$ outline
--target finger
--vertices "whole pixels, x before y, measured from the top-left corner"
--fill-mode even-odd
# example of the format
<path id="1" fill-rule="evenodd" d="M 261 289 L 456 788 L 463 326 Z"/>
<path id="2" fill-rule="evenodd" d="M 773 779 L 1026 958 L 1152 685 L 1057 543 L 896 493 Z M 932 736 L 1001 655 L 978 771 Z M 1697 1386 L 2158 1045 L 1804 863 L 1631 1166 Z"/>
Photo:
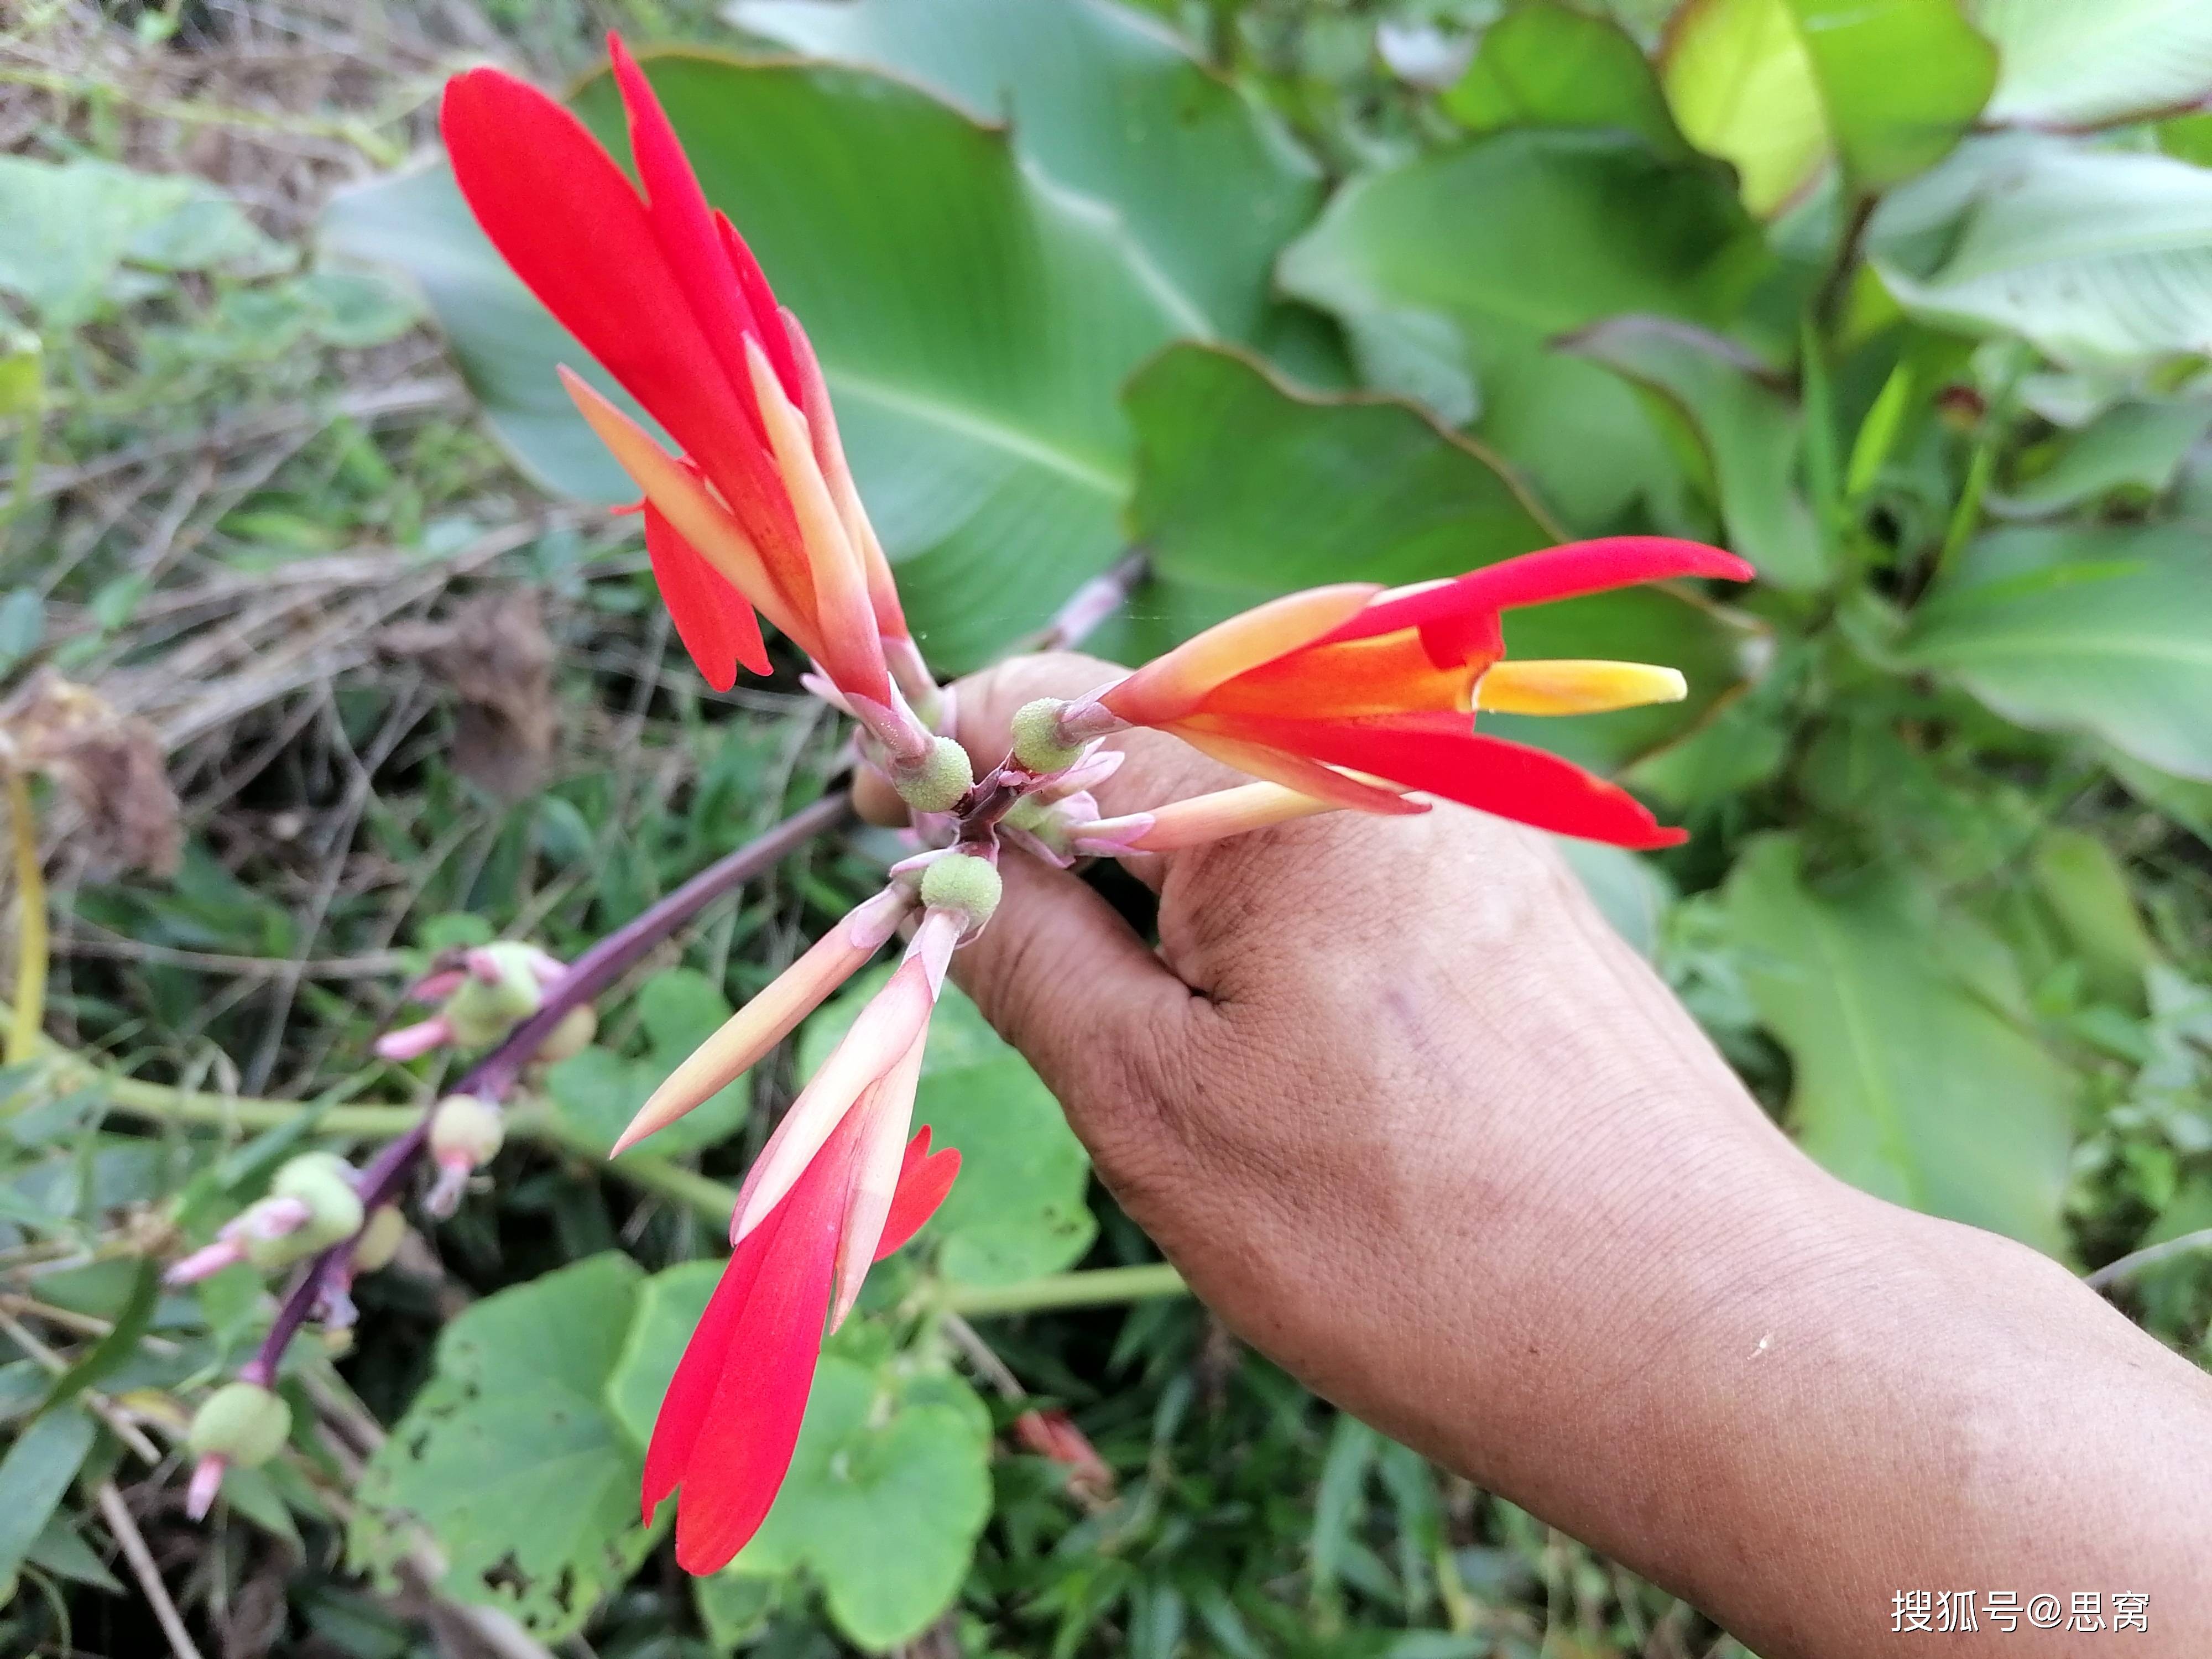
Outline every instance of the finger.
<path id="1" fill-rule="evenodd" d="M 1002 1036 L 1021 1050 L 1066 1110 L 1073 1125 L 1109 1176 L 1119 1149 L 1142 1143 L 1158 1111 L 1158 1060 L 1179 1047 L 1197 1010 L 1205 1006 L 1101 896 L 1079 879 L 1020 853 L 1010 852 L 1000 860 L 1005 895 L 989 926 L 953 957 L 952 975 Z"/>

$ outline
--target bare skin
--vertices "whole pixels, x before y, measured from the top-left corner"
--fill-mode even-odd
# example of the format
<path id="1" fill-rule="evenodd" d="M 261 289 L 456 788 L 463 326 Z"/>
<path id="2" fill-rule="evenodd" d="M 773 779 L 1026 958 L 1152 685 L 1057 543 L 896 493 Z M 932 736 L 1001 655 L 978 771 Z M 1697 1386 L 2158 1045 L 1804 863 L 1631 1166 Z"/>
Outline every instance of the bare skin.
<path id="1" fill-rule="evenodd" d="M 956 962 L 955 976 L 1052 1086 L 1115 1195 L 1233 1329 L 1327 1398 L 1698 1604 L 1767 1659 L 1990 1652 L 2016 1659 L 2212 1653 L 2212 1380 L 2145 1336 L 2057 1264 L 2010 1240 L 1891 1207 L 1826 1176 L 1776 1128 L 1662 984 L 1598 915 L 1543 836 L 1449 805 L 1415 819 L 1329 815 L 1131 865 L 1161 897 L 1157 951 L 1077 878 L 1011 853 L 998 919 Z M 1916 1589 L 2057 1595 L 2099 1591 L 2106 1629 L 1894 1634 L 1894 1594 Z M 1119 671 L 1090 659 L 1018 659 L 961 687 L 962 739 L 982 765 L 1004 755 L 1010 714 L 1029 698 L 1087 692 Z M 1174 739 L 1140 731 L 1110 740 L 1131 758 L 1099 792 L 1106 813 L 1122 813 L 1239 781 Z M 2111 1629 L 2112 1594 L 2148 1592 L 2150 1633 Z"/>

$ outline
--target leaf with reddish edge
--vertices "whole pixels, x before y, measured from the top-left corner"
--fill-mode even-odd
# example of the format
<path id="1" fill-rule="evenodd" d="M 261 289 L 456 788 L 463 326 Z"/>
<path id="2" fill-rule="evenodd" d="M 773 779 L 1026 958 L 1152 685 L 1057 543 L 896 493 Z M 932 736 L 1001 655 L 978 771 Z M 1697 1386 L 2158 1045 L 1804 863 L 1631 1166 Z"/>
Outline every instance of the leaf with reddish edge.
<path id="1" fill-rule="evenodd" d="M 849 1114 L 777 1208 L 740 1243 L 664 1400 L 648 1452 L 643 1491 L 648 1509 L 679 1485 L 677 1555 L 679 1566 L 696 1575 L 719 1571 L 750 1540 L 775 1501 L 797 1442 L 819 1353 L 844 1208 L 848 1200 L 860 1143 L 860 1119 Z"/>
<path id="2" fill-rule="evenodd" d="M 710 686 L 718 692 L 732 690 L 739 664 L 757 675 L 767 676 L 772 670 L 757 617 L 746 599 L 676 531 L 665 516 L 648 501 L 644 507 L 645 541 L 656 584 L 685 648 Z"/>
<path id="3" fill-rule="evenodd" d="M 880 1261 L 903 1246 L 925 1224 L 949 1194 L 960 1167 L 961 1155 L 957 1148 L 945 1148 L 933 1153 L 930 1152 L 931 1127 L 925 1124 L 908 1142 L 896 1188 L 873 1259 Z"/>
<path id="4" fill-rule="evenodd" d="M 1664 827 L 1630 793 L 1550 753 L 1468 729 L 1468 716 L 1451 713 L 1423 712 L 1379 718 L 1327 721 L 1249 716 L 1235 720 L 1235 737 L 1280 750 L 1367 772 L 1534 827 L 1644 851 L 1675 845 L 1686 839 L 1686 831 Z"/>

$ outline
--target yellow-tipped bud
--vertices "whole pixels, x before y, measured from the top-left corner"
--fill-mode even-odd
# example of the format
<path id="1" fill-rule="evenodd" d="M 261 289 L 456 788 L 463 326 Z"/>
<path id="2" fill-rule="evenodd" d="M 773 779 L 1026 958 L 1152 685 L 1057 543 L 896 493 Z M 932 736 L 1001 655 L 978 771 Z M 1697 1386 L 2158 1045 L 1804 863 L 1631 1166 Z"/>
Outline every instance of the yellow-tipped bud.
<path id="1" fill-rule="evenodd" d="M 1561 659 L 1506 660 L 1492 665 L 1476 685 L 1476 708 L 1502 713 L 1541 715 L 1588 714 L 1681 700 L 1687 694 L 1685 678 L 1674 668 L 1626 662 Z"/>

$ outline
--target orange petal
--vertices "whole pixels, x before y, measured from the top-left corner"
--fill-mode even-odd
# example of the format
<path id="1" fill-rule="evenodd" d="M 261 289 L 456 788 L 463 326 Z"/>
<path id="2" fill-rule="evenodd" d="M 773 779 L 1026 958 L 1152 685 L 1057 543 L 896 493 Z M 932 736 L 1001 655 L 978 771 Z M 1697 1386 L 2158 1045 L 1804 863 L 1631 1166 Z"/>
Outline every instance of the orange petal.
<path id="1" fill-rule="evenodd" d="M 1206 630 L 1127 677 L 1099 700 L 1109 711 L 1129 724 L 1157 726 L 1181 718 L 1198 708 L 1207 692 L 1234 676 L 1252 670 L 1334 630 L 1382 591 L 1377 584 L 1348 583 L 1310 589 L 1265 603 Z"/>

